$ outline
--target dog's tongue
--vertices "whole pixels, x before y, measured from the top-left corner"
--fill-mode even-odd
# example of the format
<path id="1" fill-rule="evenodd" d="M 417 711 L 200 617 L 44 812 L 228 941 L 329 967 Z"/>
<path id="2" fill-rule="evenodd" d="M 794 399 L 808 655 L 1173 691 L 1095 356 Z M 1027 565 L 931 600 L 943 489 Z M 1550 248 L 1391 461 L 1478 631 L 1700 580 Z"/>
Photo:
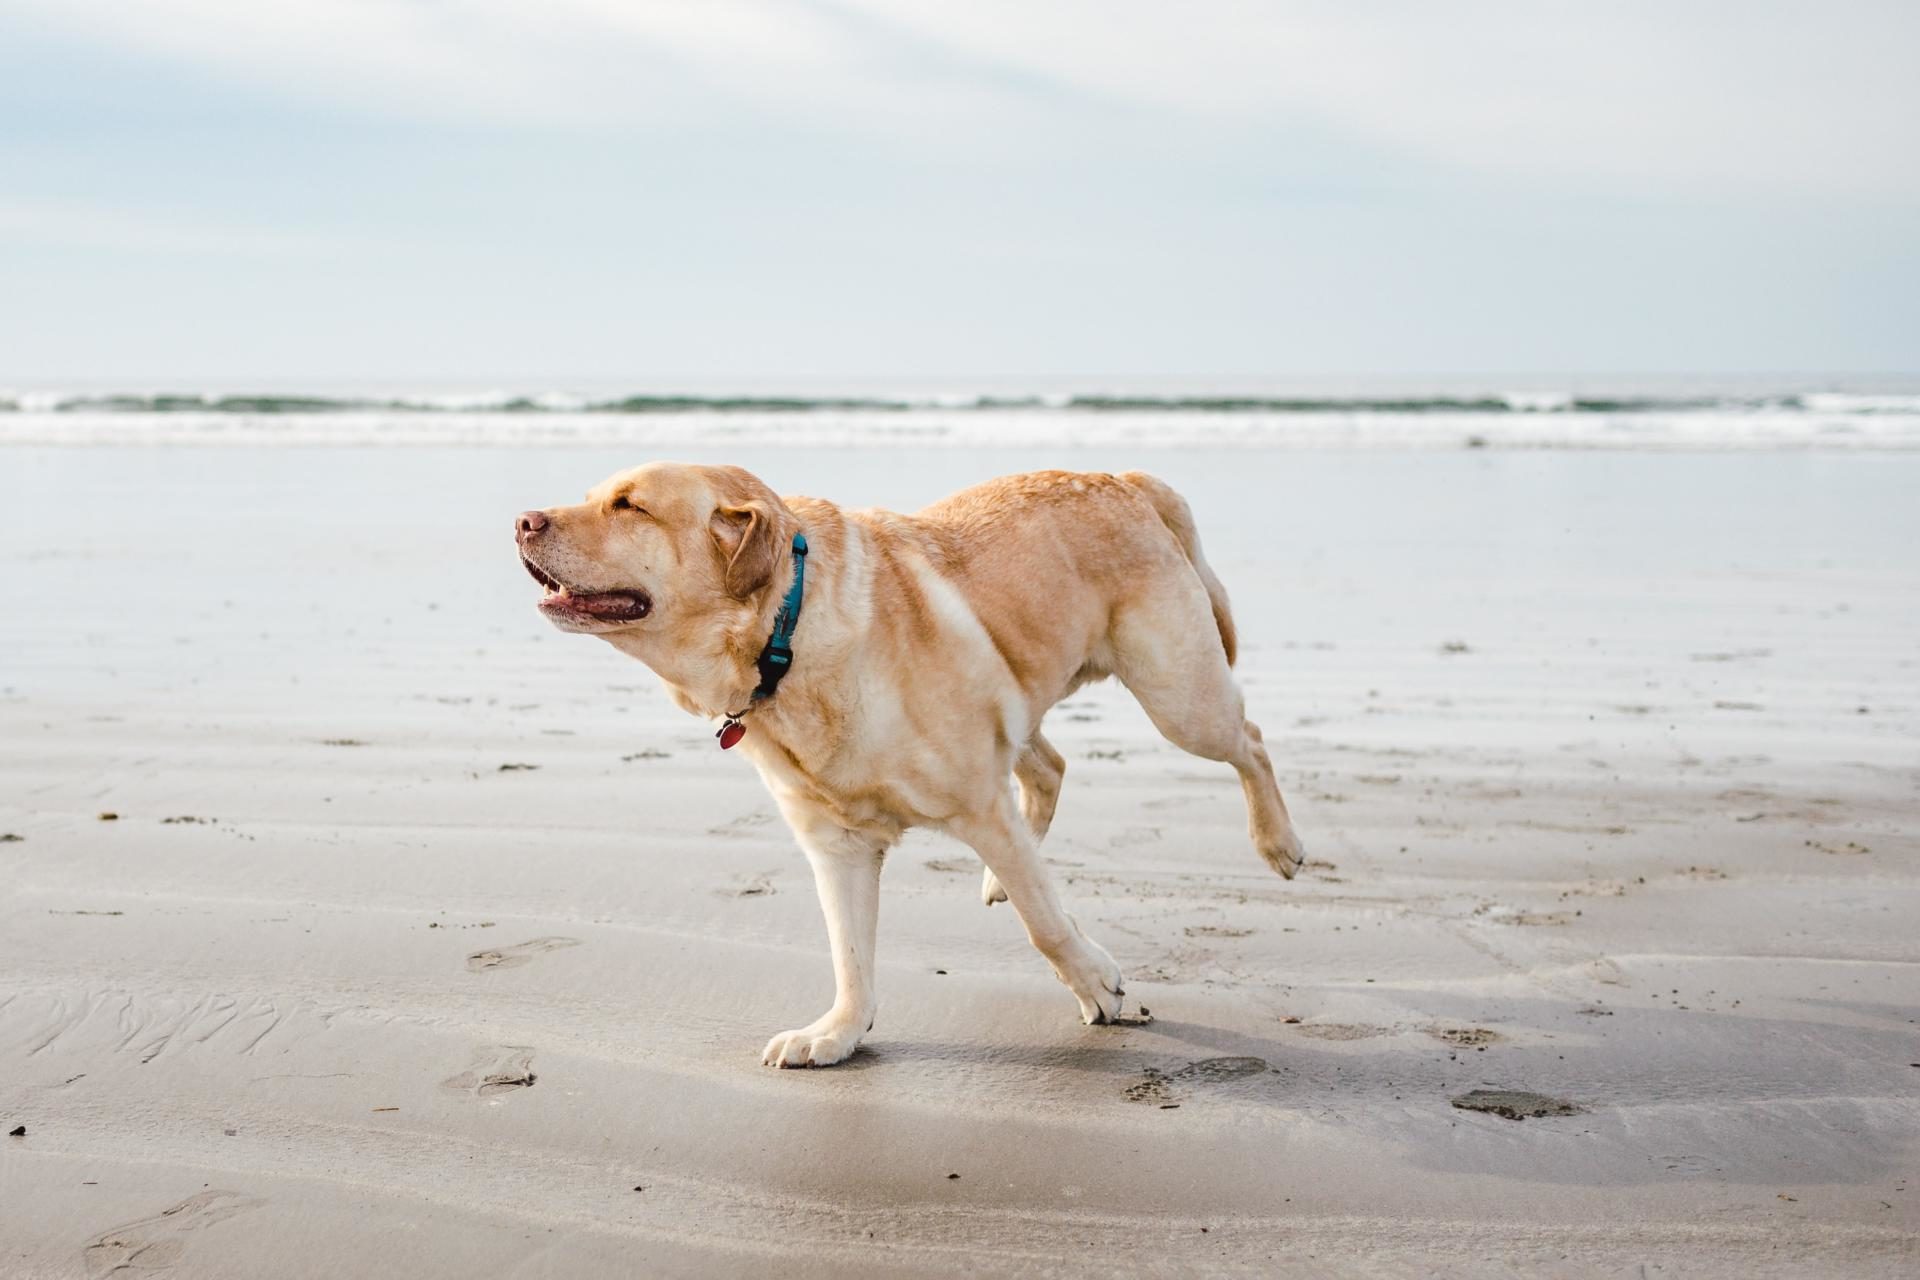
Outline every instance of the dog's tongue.
<path id="1" fill-rule="evenodd" d="M 569 600 L 573 607 L 582 612 L 601 618 L 613 620 L 637 620 L 646 616 L 650 609 L 650 603 L 640 594 L 631 592 L 607 592 L 569 596 Z"/>

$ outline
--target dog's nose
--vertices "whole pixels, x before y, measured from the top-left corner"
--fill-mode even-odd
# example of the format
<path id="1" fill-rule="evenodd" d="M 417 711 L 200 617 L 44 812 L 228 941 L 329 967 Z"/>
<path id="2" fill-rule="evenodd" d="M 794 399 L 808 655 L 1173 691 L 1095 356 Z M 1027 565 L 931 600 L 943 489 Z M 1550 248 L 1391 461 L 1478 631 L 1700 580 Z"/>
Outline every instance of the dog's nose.
<path id="1" fill-rule="evenodd" d="M 517 517 L 516 524 L 517 539 L 523 540 L 542 531 L 549 524 L 546 517 L 541 511 L 526 511 Z"/>

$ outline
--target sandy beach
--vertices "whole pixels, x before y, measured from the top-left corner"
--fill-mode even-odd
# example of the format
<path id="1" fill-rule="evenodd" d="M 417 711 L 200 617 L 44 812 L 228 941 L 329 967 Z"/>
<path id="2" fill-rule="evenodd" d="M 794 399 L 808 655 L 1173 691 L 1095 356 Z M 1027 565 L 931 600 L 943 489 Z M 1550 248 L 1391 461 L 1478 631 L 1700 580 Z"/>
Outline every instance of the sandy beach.
<path id="1" fill-rule="evenodd" d="M 983 909 L 970 851 L 917 833 L 891 855 L 882 886 L 879 1022 L 844 1068 L 776 1073 L 758 1062 L 765 1038 L 824 1009 L 832 983 L 810 876 L 750 767 L 667 701 L 646 668 L 542 622 L 509 537 L 515 511 L 568 500 L 636 454 L 621 449 L 8 447 L 0 463 L 0 1135 L 2 1276 L 1191 1275 L 1913 1276 L 1920 1267 L 1920 468 L 1918 454 L 1093 448 L 679 448 L 661 454 L 747 465 L 780 490 L 910 510 L 972 480 L 1045 466 L 1153 470 L 1187 494 L 1240 621 L 1242 677 L 1313 863 L 1288 884 L 1252 853 L 1234 774 L 1173 750 L 1117 685 L 1088 688 L 1047 720 L 1069 768 L 1047 852 L 1074 912 L 1119 960 L 1149 1021 L 1089 1029 L 1005 907 Z M 1481 1089 L 1565 1103 L 1523 1121 L 1454 1105 Z"/>

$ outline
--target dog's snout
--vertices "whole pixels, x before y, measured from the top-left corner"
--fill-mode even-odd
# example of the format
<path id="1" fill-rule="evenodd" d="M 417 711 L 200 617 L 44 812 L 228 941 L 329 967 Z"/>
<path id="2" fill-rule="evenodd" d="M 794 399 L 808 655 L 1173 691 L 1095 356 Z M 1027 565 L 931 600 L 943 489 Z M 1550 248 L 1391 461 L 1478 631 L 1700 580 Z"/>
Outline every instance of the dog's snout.
<path id="1" fill-rule="evenodd" d="M 516 518 L 516 532 L 518 539 L 523 541 L 529 537 L 539 533 L 548 526 L 547 517 L 541 511 L 525 511 Z"/>

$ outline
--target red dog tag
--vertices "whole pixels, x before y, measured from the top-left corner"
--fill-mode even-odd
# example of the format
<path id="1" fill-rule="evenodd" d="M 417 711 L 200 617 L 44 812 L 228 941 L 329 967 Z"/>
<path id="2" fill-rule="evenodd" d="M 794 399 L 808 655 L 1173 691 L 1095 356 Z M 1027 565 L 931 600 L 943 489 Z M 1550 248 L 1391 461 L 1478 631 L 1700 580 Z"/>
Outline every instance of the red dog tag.
<path id="1" fill-rule="evenodd" d="M 723 750 L 732 748 L 744 737 L 746 730 L 744 723 L 736 719 L 728 719 L 716 734 L 720 746 Z"/>

